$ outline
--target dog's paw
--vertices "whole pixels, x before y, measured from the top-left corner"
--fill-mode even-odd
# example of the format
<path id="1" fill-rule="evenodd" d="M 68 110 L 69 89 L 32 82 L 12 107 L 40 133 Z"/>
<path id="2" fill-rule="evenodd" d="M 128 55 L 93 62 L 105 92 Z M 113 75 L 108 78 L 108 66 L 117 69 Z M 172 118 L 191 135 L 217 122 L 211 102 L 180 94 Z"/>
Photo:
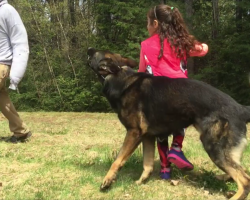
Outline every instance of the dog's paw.
<path id="1" fill-rule="evenodd" d="M 100 189 L 101 192 L 105 192 L 109 190 L 110 189 L 110 185 L 107 185 L 101 184 Z"/>
<path id="2" fill-rule="evenodd" d="M 100 187 L 100 191 L 107 191 L 110 187 L 112 183 L 113 181 L 114 183 L 114 180 L 106 178 L 103 180 L 103 182 Z"/>
<path id="3" fill-rule="evenodd" d="M 140 185 L 144 183 L 140 180 L 137 180 L 135 183 L 138 185 Z"/>

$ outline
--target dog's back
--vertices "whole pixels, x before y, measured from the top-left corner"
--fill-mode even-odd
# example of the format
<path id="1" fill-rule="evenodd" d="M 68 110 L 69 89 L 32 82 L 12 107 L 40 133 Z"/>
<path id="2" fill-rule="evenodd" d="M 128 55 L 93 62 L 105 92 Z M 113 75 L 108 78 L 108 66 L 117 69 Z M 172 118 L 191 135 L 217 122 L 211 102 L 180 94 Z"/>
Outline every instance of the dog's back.
<path id="1" fill-rule="evenodd" d="M 233 98 L 217 89 L 205 83 L 199 81 L 188 79 L 173 79 L 165 77 L 156 77 L 143 73 L 137 73 L 127 78 L 126 82 L 131 84 L 124 84 L 123 88 L 117 88 L 117 91 L 122 91 L 122 97 L 117 93 L 119 97 L 117 97 L 127 105 L 126 109 L 135 110 L 139 110 L 144 113 L 145 118 L 148 122 L 150 132 L 157 134 L 158 132 L 165 133 L 169 131 L 172 132 L 181 128 L 189 127 L 188 126 L 209 117 L 214 120 L 225 119 L 226 121 L 237 120 L 245 122 L 249 121 L 250 117 L 250 113 L 248 108 L 237 103 Z"/>

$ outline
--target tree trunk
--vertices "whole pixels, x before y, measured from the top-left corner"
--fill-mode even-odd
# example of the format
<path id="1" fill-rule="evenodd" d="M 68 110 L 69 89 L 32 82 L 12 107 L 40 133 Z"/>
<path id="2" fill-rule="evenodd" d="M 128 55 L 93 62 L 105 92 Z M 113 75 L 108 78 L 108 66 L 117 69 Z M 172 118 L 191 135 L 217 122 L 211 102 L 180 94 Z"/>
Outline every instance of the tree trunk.
<path id="1" fill-rule="evenodd" d="M 219 21 L 219 13 L 218 0 L 212 0 L 213 17 L 212 37 L 213 39 L 217 38 L 218 34 L 218 29 L 219 25 L 218 27 Z"/>
<path id="2" fill-rule="evenodd" d="M 73 36 L 71 38 L 71 44 L 72 46 L 76 46 L 77 42 L 77 37 L 75 33 L 76 23 L 76 9 L 77 5 L 76 7 L 77 3 L 79 6 L 79 0 L 71 0 L 69 1 L 68 2 L 69 9 L 70 15 L 70 26 L 73 30 Z"/>
<path id="3" fill-rule="evenodd" d="M 237 32 L 242 32 L 242 17 L 243 13 L 242 8 L 242 0 L 236 0 L 236 26 Z"/>
<path id="4" fill-rule="evenodd" d="M 186 16 L 186 23 L 188 28 L 191 33 L 193 28 L 192 26 L 192 22 L 193 8 L 193 0 L 185 0 L 185 4 Z M 189 58 L 188 61 L 188 70 L 190 74 L 193 74 L 195 70 L 194 69 L 194 60 L 193 58 Z"/>
<path id="5" fill-rule="evenodd" d="M 35 17 L 35 15 L 32 9 L 32 6 L 29 4 L 32 16 L 37 28 L 38 31 L 38 35 L 39 33 L 41 39 L 44 52 L 44 53 L 48 67 L 52 78 L 52 80 L 56 87 L 62 103 L 64 102 L 62 97 L 60 89 L 56 79 L 52 65 L 50 63 L 49 55 L 48 55 L 45 42 L 44 41 L 44 37 L 43 39 L 42 33 L 40 29 L 37 21 Z"/>

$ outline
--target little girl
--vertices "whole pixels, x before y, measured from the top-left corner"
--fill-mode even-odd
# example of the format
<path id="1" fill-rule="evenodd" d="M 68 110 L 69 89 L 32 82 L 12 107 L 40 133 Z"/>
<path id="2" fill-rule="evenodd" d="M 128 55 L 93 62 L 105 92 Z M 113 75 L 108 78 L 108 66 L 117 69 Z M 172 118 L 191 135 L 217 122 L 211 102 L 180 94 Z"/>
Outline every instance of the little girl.
<path id="1" fill-rule="evenodd" d="M 150 37 L 141 43 L 140 63 L 138 72 L 147 72 L 152 74 L 155 76 L 166 76 L 172 78 L 187 78 L 187 67 L 186 69 L 187 58 L 191 56 L 204 56 L 208 51 L 208 46 L 197 41 L 194 36 L 190 35 L 187 29 L 182 16 L 178 9 L 176 8 L 161 4 L 150 9 L 147 15 L 148 22 L 147 27 Z M 181 169 L 192 170 L 193 166 L 186 158 L 182 150 L 182 144 L 184 137 L 185 130 L 183 129 L 173 134 L 173 141 L 169 152 L 168 142 L 167 138 L 162 139 L 158 138 L 157 141 L 157 145 L 161 162 L 161 170 L 160 175 L 162 179 L 170 179 L 170 168 L 171 162 Z"/>

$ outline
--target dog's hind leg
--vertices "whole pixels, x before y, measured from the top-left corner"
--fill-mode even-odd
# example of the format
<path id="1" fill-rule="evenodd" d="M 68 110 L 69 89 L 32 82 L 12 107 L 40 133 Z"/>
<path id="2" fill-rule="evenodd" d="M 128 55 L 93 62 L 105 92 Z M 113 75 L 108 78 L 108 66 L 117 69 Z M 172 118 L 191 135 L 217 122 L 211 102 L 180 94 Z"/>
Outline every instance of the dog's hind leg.
<path id="1" fill-rule="evenodd" d="M 139 180 L 135 182 L 137 183 L 135 184 L 141 184 L 148 179 L 153 170 L 154 164 L 155 146 L 155 137 L 148 136 L 144 136 L 143 141 L 143 167 L 144 169 L 142 174 Z"/>
<path id="2" fill-rule="evenodd" d="M 233 200 L 245 199 L 250 191 L 250 178 L 245 172 L 243 168 L 240 163 L 243 151 L 245 147 L 247 142 L 245 136 L 245 134 L 241 132 L 246 130 L 241 129 L 241 131 L 233 130 L 227 124 L 227 128 L 222 128 L 222 129 L 217 126 L 215 130 L 215 126 L 211 127 L 209 131 L 201 134 L 201 140 L 205 149 L 214 163 L 221 169 L 229 175 L 237 183 L 238 189 L 235 195 L 230 198 Z M 217 133 L 214 132 L 217 131 Z"/>
<path id="3" fill-rule="evenodd" d="M 225 182 L 228 181 L 233 180 L 232 177 L 227 174 L 223 174 L 219 175 L 216 175 L 216 177 L 218 180 L 225 181 Z M 246 168 L 245 167 L 244 170 L 247 174 L 248 172 Z"/>
<path id="4" fill-rule="evenodd" d="M 216 177 L 218 180 L 225 181 L 225 182 L 230 180 L 231 179 L 232 179 L 230 175 L 226 174 L 222 174 L 220 175 L 216 175 Z"/>
<path id="5" fill-rule="evenodd" d="M 218 180 L 225 181 L 225 182 L 228 181 L 233 180 L 232 177 L 231 177 L 227 174 L 222 174 L 220 175 L 216 175 L 216 177 Z M 244 170 L 247 174 L 247 171 L 244 167 Z"/>
<path id="6" fill-rule="evenodd" d="M 116 159 L 110 168 L 101 185 L 100 190 L 104 190 L 109 188 L 113 181 L 116 177 L 118 170 L 124 165 L 127 160 L 131 155 L 137 147 L 142 140 L 142 136 L 141 135 L 140 130 L 134 129 L 130 129 L 132 130 L 128 130 L 122 147 Z"/>
<path id="7" fill-rule="evenodd" d="M 240 139 L 237 145 L 228 150 L 230 155 L 229 159 L 228 159 L 231 165 L 226 165 L 225 168 L 226 172 L 232 177 L 237 184 L 238 188 L 238 190 L 235 195 L 231 198 L 232 200 L 241 199 L 245 199 L 248 195 L 250 191 L 250 176 L 246 173 L 245 169 L 241 166 L 241 163 L 240 163 L 243 152 L 247 144 L 247 141 L 245 137 Z"/>

